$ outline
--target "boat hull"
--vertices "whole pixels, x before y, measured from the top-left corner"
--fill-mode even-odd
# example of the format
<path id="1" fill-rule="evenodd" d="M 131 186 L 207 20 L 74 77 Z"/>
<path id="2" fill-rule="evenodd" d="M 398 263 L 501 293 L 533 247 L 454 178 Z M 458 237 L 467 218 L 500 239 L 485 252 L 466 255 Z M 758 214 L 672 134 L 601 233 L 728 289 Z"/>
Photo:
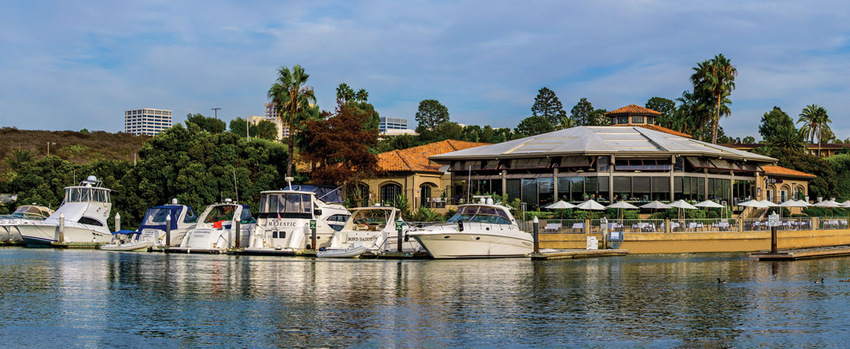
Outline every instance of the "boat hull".
<path id="1" fill-rule="evenodd" d="M 455 232 L 438 233 L 412 235 L 429 253 L 434 259 L 479 258 L 511 258 L 524 257 L 533 251 L 533 243 L 530 239 L 506 236 Z"/>
<path id="2" fill-rule="evenodd" d="M 357 258 L 369 250 L 366 247 L 360 246 L 356 247 L 347 249 L 331 249 L 317 252 L 316 257 L 319 258 Z"/>
<path id="3" fill-rule="evenodd" d="M 153 246 L 153 241 L 138 241 L 136 242 L 132 242 L 121 244 L 107 244 L 100 247 L 101 250 L 108 251 L 124 251 L 128 252 L 135 251 L 146 251 Z"/>
<path id="4" fill-rule="evenodd" d="M 33 224 L 29 225 L 21 225 L 17 227 L 21 234 L 23 240 L 26 245 L 35 247 L 48 246 L 61 241 L 57 239 L 59 235 L 58 232 L 59 228 L 55 225 Z M 83 225 L 77 226 L 69 225 L 64 227 L 64 239 L 60 243 L 83 243 L 95 245 L 107 244 L 111 242 L 112 238 L 111 234 L 103 233 L 87 228 Z"/>

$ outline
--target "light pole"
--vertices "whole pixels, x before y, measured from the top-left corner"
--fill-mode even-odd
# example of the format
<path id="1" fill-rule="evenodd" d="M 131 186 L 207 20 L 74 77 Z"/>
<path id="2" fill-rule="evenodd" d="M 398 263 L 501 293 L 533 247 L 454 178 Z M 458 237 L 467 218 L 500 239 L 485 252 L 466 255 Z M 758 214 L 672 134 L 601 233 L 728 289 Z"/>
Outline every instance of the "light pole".
<path id="1" fill-rule="evenodd" d="M 246 118 L 246 137 L 247 141 L 250 141 L 250 137 L 249 130 L 250 126 L 247 115 Z"/>
<path id="2" fill-rule="evenodd" d="M 48 158 L 50 155 L 50 146 L 51 144 L 55 145 L 57 143 L 53 142 L 47 142 L 47 154 Z"/>
<path id="3" fill-rule="evenodd" d="M 212 110 L 214 111 L 215 115 L 215 121 L 216 119 L 215 128 L 215 132 L 218 133 L 217 127 L 218 125 L 217 120 L 218 122 L 217 115 L 217 111 L 221 109 L 220 107 L 213 107 Z"/>

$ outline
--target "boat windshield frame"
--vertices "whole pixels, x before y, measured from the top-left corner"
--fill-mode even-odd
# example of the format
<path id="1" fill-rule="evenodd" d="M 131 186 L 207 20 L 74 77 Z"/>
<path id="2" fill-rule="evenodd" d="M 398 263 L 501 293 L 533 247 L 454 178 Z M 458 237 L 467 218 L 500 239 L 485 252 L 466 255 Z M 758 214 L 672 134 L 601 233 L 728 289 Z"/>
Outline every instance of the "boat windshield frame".
<path id="1" fill-rule="evenodd" d="M 271 193 L 263 193 L 261 197 L 258 218 L 285 218 L 312 219 L 315 208 L 314 193 L 298 192 L 273 192 Z"/>
<path id="2" fill-rule="evenodd" d="M 90 202 L 111 203 L 110 189 L 97 187 L 79 186 L 65 187 L 65 196 L 64 203 L 83 202 Z"/>
<path id="3" fill-rule="evenodd" d="M 506 224 L 512 224 L 510 217 L 505 210 L 499 207 L 484 205 L 465 205 L 459 207 L 457 213 L 446 222 L 451 223 L 466 222 L 475 223 Z"/>

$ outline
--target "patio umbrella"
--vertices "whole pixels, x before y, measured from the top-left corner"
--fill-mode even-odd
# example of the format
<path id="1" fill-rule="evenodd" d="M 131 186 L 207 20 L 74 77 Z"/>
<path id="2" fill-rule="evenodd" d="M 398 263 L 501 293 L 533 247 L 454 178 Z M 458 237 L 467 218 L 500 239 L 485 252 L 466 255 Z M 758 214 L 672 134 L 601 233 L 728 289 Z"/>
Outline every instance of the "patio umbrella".
<path id="1" fill-rule="evenodd" d="M 705 201 L 698 203 L 693 206 L 698 207 L 704 207 L 708 210 L 707 211 L 711 208 L 724 208 L 725 210 L 725 206 L 710 200 L 705 200 Z"/>
<path id="2" fill-rule="evenodd" d="M 829 200 L 825 200 L 817 203 L 811 206 L 826 208 L 829 209 L 840 207 L 842 206 L 838 203 L 833 200 L 835 199 L 831 199 Z M 832 210 L 830 210 L 830 215 L 832 214 Z"/>
<path id="3" fill-rule="evenodd" d="M 765 199 L 765 200 L 758 201 L 767 207 L 775 207 L 779 206 L 778 204 L 774 203 L 771 201 Z"/>
<path id="4" fill-rule="evenodd" d="M 801 207 L 807 207 L 812 205 L 804 200 L 801 199 L 796 201 L 801 204 Z"/>
<path id="5" fill-rule="evenodd" d="M 678 208 L 680 212 L 679 217 L 681 220 L 682 214 L 684 209 L 697 209 L 696 207 L 688 203 L 683 200 L 678 200 L 668 205 L 671 207 Z"/>
<path id="6" fill-rule="evenodd" d="M 609 208 L 614 208 L 619 209 L 620 217 L 621 221 L 622 219 L 623 213 L 622 209 L 639 209 L 638 207 L 628 203 L 624 201 L 617 201 L 619 202 L 606 206 Z"/>
<path id="7" fill-rule="evenodd" d="M 798 201 L 789 199 L 784 202 L 781 203 L 777 206 L 782 207 L 804 207 L 808 205 L 806 203 L 804 206 L 804 204 Z M 781 215 L 781 210 L 780 212 L 780 217 Z"/>
<path id="8" fill-rule="evenodd" d="M 850 207 L 850 200 L 848 200 L 839 204 L 840 205 L 843 207 L 847 208 Z"/>
<path id="9" fill-rule="evenodd" d="M 662 209 L 666 210 L 672 208 L 668 205 L 660 202 L 656 200 L 644 205 L 640 206 L 640 208 L 645 209 L 653 209 L 656 216 L 655 218 L 657 219 L 657 210 Z"/>
<path id="10" fill-rule="evenodd" d="M 570 203 L 566 202 L 562 200 L 560 200 L 557 202 L 544 207 L 547 209 L 568 209 L 575 208 L 576 206 Z"/>
<path id="11" fill-rule="evenodd" d="M 575 207 L 577 209 L 583 210 L 602 211 L 606 209 L 606 207 L 593 200 L 588 200 L 580 204 Z"/>
<path id="12" fill-rule="evenodd" d="M 748 201 L 737 203 L 738 206 L 750 207 L 761 208 L 765 208 L 769 207 L 760 201 L 754 200 L 748 200 Z"/>

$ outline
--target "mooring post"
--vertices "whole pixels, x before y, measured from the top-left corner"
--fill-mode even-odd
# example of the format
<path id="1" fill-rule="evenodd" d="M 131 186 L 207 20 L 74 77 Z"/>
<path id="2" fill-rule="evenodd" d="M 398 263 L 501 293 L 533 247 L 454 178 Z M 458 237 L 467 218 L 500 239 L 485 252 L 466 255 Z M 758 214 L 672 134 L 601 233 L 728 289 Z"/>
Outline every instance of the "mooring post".
<path id="1" fill-rule="evenodd" d="M 58 239 L 57 239 L 59 243 L 64 243 L 64 239 L 65 217 L 64 212 L 60 213 L 59 220 L 58 235 Z"/>
<path id="2" fill-rule="evenodd" d="M 533 241 L 533 253 L 535 254 L 539 254 L 539 220 L 537 216 L 535 216 L 532 221 Z"/>
<path id="3" fill-rule="evenodd" d="M 115 221 L 115 231 L 119 231 L 121 230 L 121 226 L 120 215 L 119 213 L 116 213 L 114 221 Z"/>
<path id="4" fill-rule="evenodd" d="M 778 250 L 777 247 L 777 243 L 778 237 L 777 230 L 778 230 L 776 226 L 772 227 L 771 228 L 771 252 L 772 254 L 776 254 Z"/>
<path id="5" fill-rule="evenodd" d="M 310 224 L 311 236 L 311 247 L 313 251 L 317 251 L 318 249 L 317 242 L 317 238 L 316 225 L 315 220 L 311 220 Z"/>
<path id="6" fill-rule="evenodd" d="M 608 247 L 607 240 L 609 228 L 607 217 L 602 217 L 600 221 L 602 230 L 602 249 L 607 249 Z"/>
<path id="7" fill-rule="evenodd" d="M 241 221 L 237 219 L 234 223 L 235 231 L 235 240 L 236 238 L 235 244 L 235 248 L 238 249 L 240 248 L 241 232 Z"/>
<path id="8" fill-rule="evenodd" d="M 403 236 L 402 232 L 403 228 L 403 221 L 399 220 L 396 220 L 394 224 L 395 224 L 395 228 L 397 232 L 397 252 L 401 253 L 403 250 Z"/>
<path id="9" fill-rule="evenodd" d="M 166 231 L 165 240 L 165 247 L 170 247 L 171 229 L 171 216 L 170 214 L 166 216 L 166 222 L 165 233 Z"/>

